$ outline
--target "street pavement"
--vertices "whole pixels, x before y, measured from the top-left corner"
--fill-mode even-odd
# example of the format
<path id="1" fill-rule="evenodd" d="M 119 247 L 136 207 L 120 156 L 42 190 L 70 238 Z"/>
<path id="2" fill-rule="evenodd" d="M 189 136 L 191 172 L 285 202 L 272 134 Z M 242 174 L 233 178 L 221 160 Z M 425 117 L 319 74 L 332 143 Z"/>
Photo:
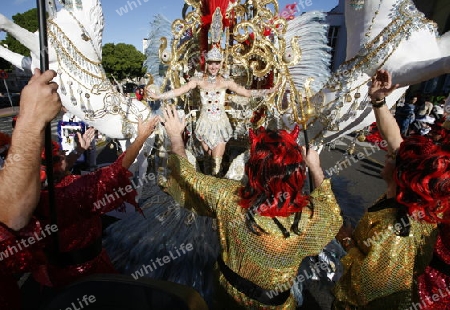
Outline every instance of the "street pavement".
<path id="1" fill-rule="evenodd" d="M 352 136 L 345 136 L 339 140 L 331 147 L 325 147 L 321 153 L 321 157 L 322 167 L 327 175 L 331 177 L 333 189 L 344 215 L 354 226 L 368 207 L 383 194 L 386 188 L 386 184 L 379 174 L 384 166 L 385 151 L 384 151 L 369 143 L 356 141 L 353 156 L 348 155 L 347 151 L 354 140 Z M 337 173 L 335 171 L 337 166 L 342 169 Z"/>

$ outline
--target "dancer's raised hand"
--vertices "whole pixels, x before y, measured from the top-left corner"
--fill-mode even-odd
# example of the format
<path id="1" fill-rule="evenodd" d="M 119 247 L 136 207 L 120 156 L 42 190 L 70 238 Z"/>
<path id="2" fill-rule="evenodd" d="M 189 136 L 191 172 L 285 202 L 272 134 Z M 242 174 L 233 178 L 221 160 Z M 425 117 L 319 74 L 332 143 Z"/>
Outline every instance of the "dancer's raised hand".
<path id="1" fill-rule="evenodd" d="M 164 109 L 164 124 L 167 133 L 171 139 L 174 137 L 180 136 L 183 132 L 186 125 L 185 119 L 184 118 L 180 118 L 176 109 L 176 105 L 166 105 Z"/>
<path id="2" fill-rule="evenodd" d="M 392 77 L 390 73 L 386 70 L 378 70 L 372 78 L 372 82 L 369 88 L 368 94 L 372 101 L 378 101 L 382 100 L 389 95 L 395 90 L 399 87 L 399 84 L 392 85 Z"/>

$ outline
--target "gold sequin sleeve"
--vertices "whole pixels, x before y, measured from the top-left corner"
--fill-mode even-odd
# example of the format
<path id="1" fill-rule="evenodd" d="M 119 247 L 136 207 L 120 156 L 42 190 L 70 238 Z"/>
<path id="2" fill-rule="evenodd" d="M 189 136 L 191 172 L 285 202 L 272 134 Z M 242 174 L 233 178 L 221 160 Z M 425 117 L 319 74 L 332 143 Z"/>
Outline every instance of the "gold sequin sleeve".
<path id="1" fill-rule="evenodd" d="M 335 287 L 336 309 L 407 309 L 414 300 L 414 278 L 423 271 L 431 256 L 436 234 L 436 229 L 435 225 L 416 221 L 412 219 L 407 224 L 399 223 L 410 226 L 410 236 L 403 237 L 395 234 L 394 227 L 396 220 L 397 208 L 387 208 L 379 211 L 366 213 L 357 226 L 353 234 L 355 245 L 342 260 L 344 268 L 344 273 Z"/>
<path id="2" fill-rule="evenodd" d="M 205 202 L 192 207 L 201 214 L 208 214 L 216 212 L 219 201 L 227 196 L 237 195 L 237 190 L 240 185 L 240 183 L 236 181 L 225 179 L 220 179 L 197 172 L 195 168 L 186 158 L 175 155 L 170 155 L 168 164 L 171 171 L 171 175 L 179 184 L 182 190 L 184 190 L 188 192 L 190 196 L 194 196 Z"/>

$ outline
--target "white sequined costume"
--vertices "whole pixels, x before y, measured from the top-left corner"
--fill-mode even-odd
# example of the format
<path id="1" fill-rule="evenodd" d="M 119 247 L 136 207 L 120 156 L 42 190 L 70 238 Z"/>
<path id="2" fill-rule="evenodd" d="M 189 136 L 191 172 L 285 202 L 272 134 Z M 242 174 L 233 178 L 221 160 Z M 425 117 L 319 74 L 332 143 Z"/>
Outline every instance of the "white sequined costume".
<path id="1" fill-rule="evenodd" d="M 206 143 L 210 149 L 214 149 L 219 143 L 228 141 L 232 137 L 233 131 L 227 115 L 224 108 L 226 89 L 200 89 L 201 105 L 201 109 L 200 116 L 197 122 L 195 132 L 197 139 Z"/>

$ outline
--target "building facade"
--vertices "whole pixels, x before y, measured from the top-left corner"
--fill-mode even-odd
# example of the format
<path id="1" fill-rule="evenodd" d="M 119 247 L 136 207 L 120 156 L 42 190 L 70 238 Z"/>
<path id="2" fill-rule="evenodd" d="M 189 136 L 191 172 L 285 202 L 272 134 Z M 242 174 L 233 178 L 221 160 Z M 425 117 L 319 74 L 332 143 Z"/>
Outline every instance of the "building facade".
<path id="1" fill-rule="evenodd" d="M 344 13 L 345 9 L 344 0 L 340 0 L 338 5 L 327 14 L 326 22 L 329 26 L 328 35 L 328 41 L 331 48 L 332 57 L 331 62 L 331 70 L 336 71 L 339 66 L 345 61 L 346 57 L 346 50 L 347 34 L 346 30 Z"/>

